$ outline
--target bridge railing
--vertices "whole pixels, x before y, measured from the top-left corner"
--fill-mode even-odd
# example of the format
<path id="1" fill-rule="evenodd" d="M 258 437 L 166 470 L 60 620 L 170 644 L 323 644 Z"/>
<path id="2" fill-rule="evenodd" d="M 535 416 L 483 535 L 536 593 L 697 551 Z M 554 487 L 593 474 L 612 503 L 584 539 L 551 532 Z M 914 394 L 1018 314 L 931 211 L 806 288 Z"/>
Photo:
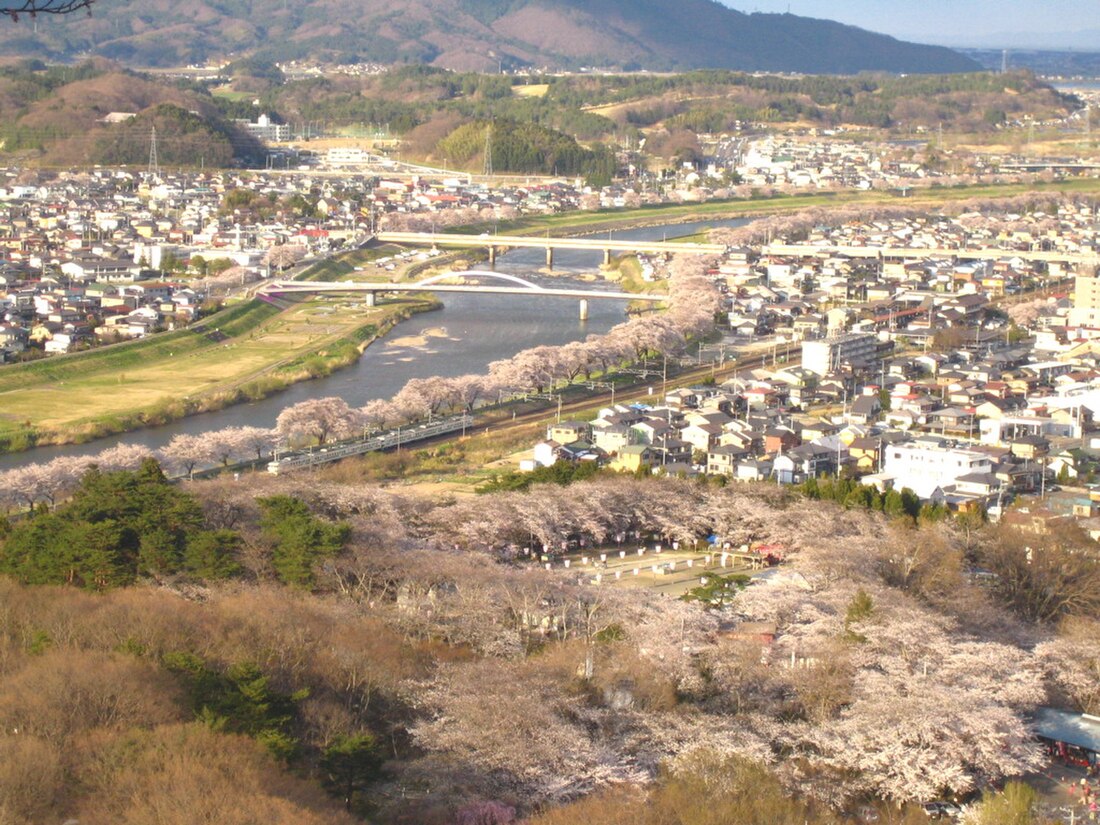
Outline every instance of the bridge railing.
<path id="1" fill-rule="evenodd" d="M 436 436 L 465 430 L 473 426 L 474 418 L 470 415 L 460 415 L 402 427 L 360 440 L 286 454 L 268 463 L 267 472 L 277 475 L 281 473 L 310 467 L 368 453 L 414 443 Z"/>

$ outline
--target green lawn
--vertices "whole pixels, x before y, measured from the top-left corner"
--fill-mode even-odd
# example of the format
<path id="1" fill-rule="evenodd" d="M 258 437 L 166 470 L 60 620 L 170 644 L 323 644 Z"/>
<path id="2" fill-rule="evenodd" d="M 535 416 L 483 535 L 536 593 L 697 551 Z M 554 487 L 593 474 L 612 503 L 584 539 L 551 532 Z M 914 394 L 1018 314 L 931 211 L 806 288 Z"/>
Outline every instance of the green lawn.
<path id="1" fill-rule="evenodd" d="M 42 443 L 77 441 L 165 421 L 249 398 L 260 397 L 295 381 L 321 374 L 358 358 L 358 346 L 427 302 L 396 298 L 371 309 L 346 299 L 322 298 L 292 304 L 285 309 L 255 301 L 232 308 L 190 329 L 95 351 L 0 368 L 0 450 L 24 447 L 32 433 Z"/>

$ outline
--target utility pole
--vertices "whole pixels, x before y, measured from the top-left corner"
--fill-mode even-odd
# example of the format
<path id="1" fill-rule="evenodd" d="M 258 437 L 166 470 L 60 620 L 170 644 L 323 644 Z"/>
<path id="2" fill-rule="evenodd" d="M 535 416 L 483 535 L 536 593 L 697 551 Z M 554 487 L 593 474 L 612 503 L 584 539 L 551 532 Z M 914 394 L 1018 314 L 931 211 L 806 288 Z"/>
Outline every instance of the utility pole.
<path id="1" fill-rule="evenodd" d="M 486 125 L 483 174 L 488 177 L 493 176 L 493 161 L 492 152 L 493 124 L 492 120 Z"/>

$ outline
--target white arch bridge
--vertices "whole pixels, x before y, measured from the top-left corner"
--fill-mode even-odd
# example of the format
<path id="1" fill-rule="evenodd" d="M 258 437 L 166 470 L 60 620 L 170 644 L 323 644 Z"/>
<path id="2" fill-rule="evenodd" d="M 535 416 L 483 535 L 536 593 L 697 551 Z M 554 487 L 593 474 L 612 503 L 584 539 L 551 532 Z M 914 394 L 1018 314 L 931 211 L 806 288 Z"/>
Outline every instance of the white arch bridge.
<path id="1" fill-rule="evenodd" d="M 656 303 L 668 301 L 668 296 L 664 294 L 632 293 L 613 291 L 544 287 L 513 275 L 485 270 L 466 270 L 439 274 L 412 284 L 344 281 L 340 282 L 275 281 L 256 291 L 259 296 L 272 298 L 282 296 L 320 294 L 364 294 L 368 306 L 374 306 L 379 294 L 422 292 L 445 293 L 528 295 L 544 297 L 572 298 L 580 300 L 582 319 L 587 317 L 587 301 L 594 299 L 637 301 Z M 454 284 L 445 282 L 456 278 L 474 278 L 502 282 L 487 284 Z"/>

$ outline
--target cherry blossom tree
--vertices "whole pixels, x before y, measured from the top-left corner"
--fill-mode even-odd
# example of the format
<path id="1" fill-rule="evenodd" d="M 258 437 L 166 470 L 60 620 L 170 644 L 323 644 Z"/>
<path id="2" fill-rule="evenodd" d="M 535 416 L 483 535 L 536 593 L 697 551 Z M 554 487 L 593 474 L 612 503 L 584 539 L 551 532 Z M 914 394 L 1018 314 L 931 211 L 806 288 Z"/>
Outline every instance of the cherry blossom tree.
<path id="1" fill-rule="evenodd" d="M 261 461 L 265 454 L 271 454 L 277 445 L 278 441 L 278 430 L 247 426 L 237 428 L 235 437 L 239 448 L 242 453 L 254 453 L 257 461 Z"/>
<path id="2" fill-rule="evenodd" d="M 388 426 L 402 420 L 401 413 L 392 402 L 382 399 L 377 399 L 367 403 L 359 411 L 366 425 L 374 429 L 384 429 Z"/>
<path id="3" fill-rule="evenodd" d="M 274 269 L 281 270 L 287 269 L 302 260 L 306 255 L 308 251 L 306 247 L 299 245 L 281 245 L 270 248 L 262 260 L 263 265 Z"/>
<path id="4" fill-rule="evenodd" d="M 1067 621 L 1056 638 L 1042 643 L 1036 647 L 1035 653 L 1047 673 L 1047 678 L 1057 691 L 1082 712 L 1093 714 L 1100 713 L 1100 623 L 1083 617 Z"/>
<path id="5" fill-rule="evenodd" d="M 182 433 L 173 437 L 170 442 L 160 450 L 160 454 L 172 468 L 182 472 L 193 480 L 195 468 L 204 464 L 211 463 L 215 458 L 210 439 L 203 435 L 194 435 Z"/>
<path id="6" fill-rule="evenodd" d="M 454 819 L 454 825 L 509 825 L 516 820 L 516 809 L 497 801 L 481 801 L 466 805 L 457 812 Z"/>
<path id="7" fill-rule="evenodd" d="M 284 439 L 301 441 L 316 440 L 318 444 L 325 445 L 331 437 L 340 438 L 347 437 L 362 429 L 363 423 L 358 411 L 351 409 L 344 400 L 333 397 L 306 400 L 283 410 L 277 418 L 276 429 Z"/>
<path id="8" fill-rule="evenodd" d="M 153 451 L 144 445 L 134 444 L 119 444 L 114 447 L 103 450 L 94 457 L 94 463 L 102 470 L 107 472 L 119 470 L 131 470 L 139 468 L 143 461 L 153 455 Z"/>

